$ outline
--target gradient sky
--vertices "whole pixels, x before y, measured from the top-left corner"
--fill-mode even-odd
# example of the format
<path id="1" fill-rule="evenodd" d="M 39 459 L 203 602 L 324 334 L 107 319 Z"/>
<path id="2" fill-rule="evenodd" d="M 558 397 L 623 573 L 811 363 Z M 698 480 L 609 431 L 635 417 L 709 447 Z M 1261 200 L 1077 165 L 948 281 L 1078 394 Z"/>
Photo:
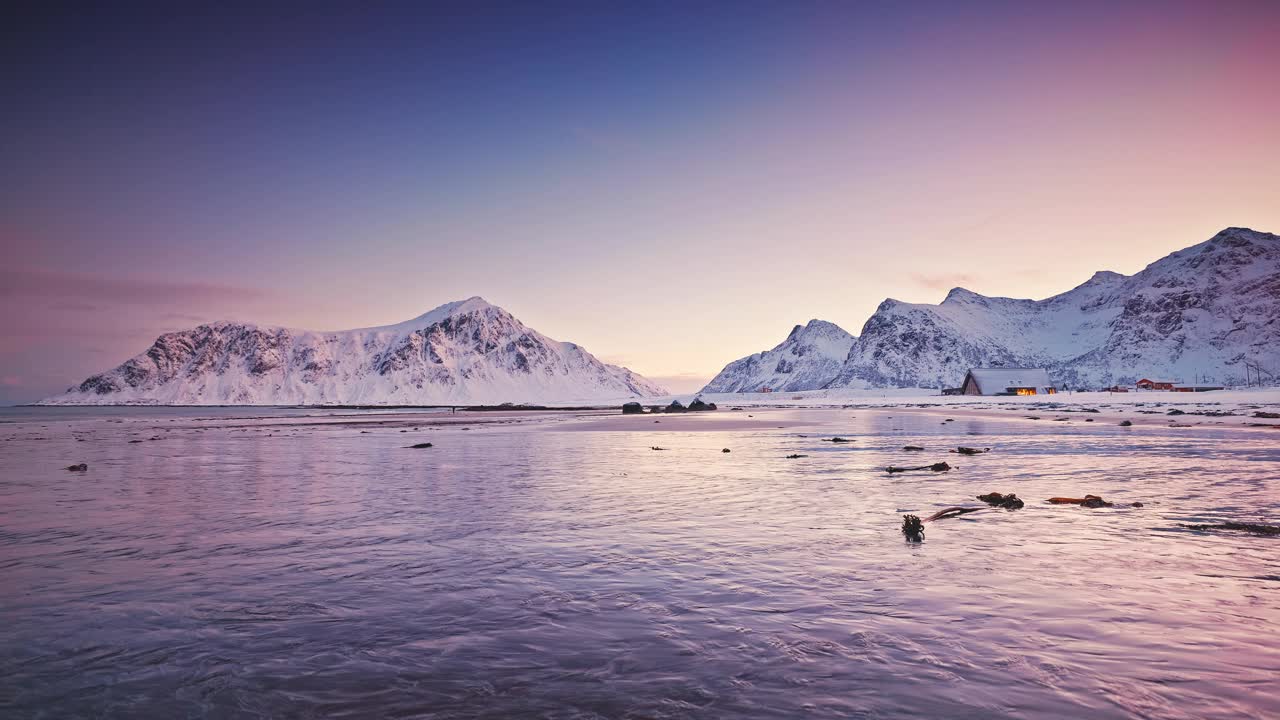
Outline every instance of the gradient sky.
<path id="1" fill-rule="evenodd" d="M 400 322 L 450 300 L 480 294 L 551 337 L 572 341 L 682 391 L 691 391 L 734 358 L 774 346 L 795 324 L 822 317 L 856 333 L 883 298 L 937 303 L 957 284 L 985 294 L 1040 298 L 1071 288 L 1102 268 L 1128 273 L 1232 225 L 1280 231 L 1280 2 L 1132 3 L 776 3 L 621 5 L 373 3 L 379 10 L 318 4 L 307 10 L 205 7 L 198 16 L 161 4 L 10 11 L 0 29 L 0 403 L 34 401 L 141 352 L 159 333 L 225 318 L 322 330 Z"/>

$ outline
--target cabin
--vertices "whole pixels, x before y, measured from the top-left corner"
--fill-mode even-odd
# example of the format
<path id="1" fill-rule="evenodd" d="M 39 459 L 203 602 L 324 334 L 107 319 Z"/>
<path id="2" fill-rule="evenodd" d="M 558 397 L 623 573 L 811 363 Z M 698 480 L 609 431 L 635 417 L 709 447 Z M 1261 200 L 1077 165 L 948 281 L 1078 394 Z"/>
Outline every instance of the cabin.
<path id="1" fill-rule="evenodd" d="M 1113 393 L 1126 393 L 1130 391 L 1127 387 L 1119 385 L 1113 385 L 1113 386 L 1106 388 L 1106 392 Z"/>
<path id="2" fill-rule="evenodd" d="M 1202 392 L 1223 390 L 1225 386 L 1203 385 L 1178 385 L 1172 388 L 1173 391 L 1178 392 Z"/>
<path id="3" fill-rule="evenodd" d="M 1155 380 L 1144 378 L 1135 383 L 1136 388 L 1142 390 L 1153 390 L 1172 391 L 1176 385 L 1175 381 L 1163 380 Z"/>
<path id="4" fill-rule="evenodd" d="M 991 367 L 989 368 L 973 368 L 968 371 L 962 386 L 962 394 L 967 395 L 1035 395 L 1056 393 L 1056 388 L 1051 384 L 1046 368 Z"/>

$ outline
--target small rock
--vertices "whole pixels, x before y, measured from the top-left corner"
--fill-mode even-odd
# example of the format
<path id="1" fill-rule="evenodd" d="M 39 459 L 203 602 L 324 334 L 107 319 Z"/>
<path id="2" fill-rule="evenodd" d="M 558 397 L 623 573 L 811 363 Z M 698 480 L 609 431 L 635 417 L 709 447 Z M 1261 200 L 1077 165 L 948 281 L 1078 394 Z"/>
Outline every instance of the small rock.
<path id="1" fill-rule="evenodd" d="M 1130 427 L 1134 424 L 1129 420 L 1125 420 L 1121 422 L 1120 421 L 1119 426 L 1124 427 Z"/>
<path id="2" fill-rule="evenodd" d="M 903 446 L 902 450 L 907 451 L 923 451 L 925 448 L 921 446 L 907 445 Z"/>
<path id="3" fill-rule="evenodd" d="M 656 451 L 663 451 L 668 449 L 666 448 L 665 448 L 657 446 L 651 446 L 651 450 Z"/>
<path id="4" fill-rule="evenodd" d="M 807 455 L 799 454 L 792 454 L 784 457 L 787 459 L 797 459 L 807 457 Z"/>
<path id="5" fill-rule="evenodd" d="M 79 472 L 84 472 L 88 470 L 88 465 L 85 463 L 80 463 L 72 465 L 66 467 L 66 470 L 70 471 Z"/>
<path id="6" fill-rule="evenodd" d="M 429 442 L 425 442 L 423 443 L 419 443 L 411 446 L 407 446 L 411 449 L 424 449 L 433 447 L 433 444 Z"/>
<path id="7" fill-rule="evenodd" d="M 724 453 L 729 453 L 732 451 L 728 448 L 723 448 L 721 452 Z"/>
<path id="8" fill-rule="evenodd" d="M 622 405 L 622 414 L 639 414 L 643 413 L 643 406 L 637 402 L 629 402 Z"/>

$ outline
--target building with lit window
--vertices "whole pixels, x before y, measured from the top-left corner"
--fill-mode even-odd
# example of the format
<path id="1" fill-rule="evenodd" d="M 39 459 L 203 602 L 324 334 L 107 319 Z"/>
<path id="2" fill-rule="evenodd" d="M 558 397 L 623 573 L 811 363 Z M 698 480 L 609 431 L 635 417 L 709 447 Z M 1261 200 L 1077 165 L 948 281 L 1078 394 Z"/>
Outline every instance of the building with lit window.
<path id="1" fill-rule="evenodd" d="M 1056 393 L 1056 388 L 1051 384 L 1046 368 L 1037 368 L 989 367 L 991 368 L 973 368 L 969 370 L 962 385 L 963 395 L 1040 395 Z"/>

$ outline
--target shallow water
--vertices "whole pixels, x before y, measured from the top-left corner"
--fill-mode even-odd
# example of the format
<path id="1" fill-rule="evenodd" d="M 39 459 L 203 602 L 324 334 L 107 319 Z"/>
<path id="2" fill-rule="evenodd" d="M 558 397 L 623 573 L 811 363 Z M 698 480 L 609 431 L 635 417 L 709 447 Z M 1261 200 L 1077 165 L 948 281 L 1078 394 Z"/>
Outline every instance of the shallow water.
<path id="1" fill-rule="evenodd" d="M 174 411 L 8 412 L 0 421 L 0 713 L 14 717 L 451 717 L 1096 717 L 1221 718 L 1280 714 L 1280 538 L 1189 531 L 1179 523 L 1280 520 L 1280 444 L 1264 430 L 1121 428 L 1102 417 L 1096 423 L 970 419 L 883 410 L 753 410 L 759 426 L 705 431 L 660 430 L 647 418 L 628 418 L 630 431 L 570 431 L 579 421 L 566 414 L 443 416 Z M 898 530 L 903 512 L 925 515 L 988 491 L 1015 492 L 1029 502 L 1022 511 L 986 511 L 929 525 L 924 543 L 908 544 Z M 1043 497 L 1089 493 L 1146 507 L 1091 510 L 1042 504 Z M 886 475 L 882 467 L 945 460 L 959 467 L 950 473 Z M 944 451 L 958 445 L 992 447 L 990 454 L 963 458 Z M 903 444 L 925 445 L 927 453 L 902 453 Z M 84 460 L 86 474 L 61 469 Z"/>

